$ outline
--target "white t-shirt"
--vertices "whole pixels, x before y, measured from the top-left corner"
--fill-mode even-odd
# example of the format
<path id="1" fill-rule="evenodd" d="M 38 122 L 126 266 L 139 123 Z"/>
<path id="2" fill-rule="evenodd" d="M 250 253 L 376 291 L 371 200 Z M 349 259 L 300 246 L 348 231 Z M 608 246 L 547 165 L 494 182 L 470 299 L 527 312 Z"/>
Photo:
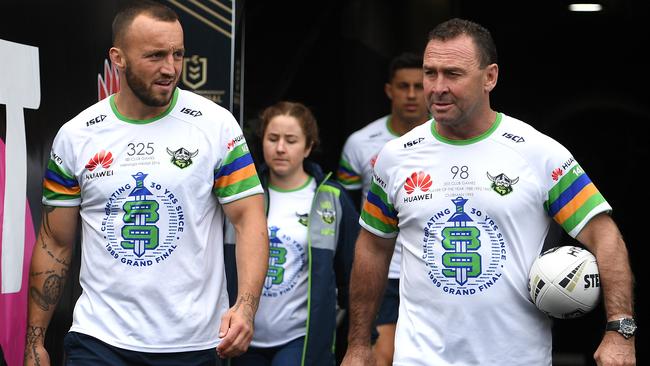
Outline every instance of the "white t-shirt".
<path id="1" fill-rule="evenodd" d="M 390 116 L 384 116 L 372 122 L 349 136 L 344 145 L 337 173 L 337 179 L 347 190 L 355 190 L 362 189 L 362 199 L 365 200 L 372 180 L 374 163 L 380 150 L 386 142 L 399 137 L 390 127 Z M 396 245 L 390 264 L 388 278 L 393 279 L 398 279 L 400 275 L 401 247 Z"/>
<path id="2" fill-rule="evenodd" d="M 403 248 L 399 319 L 396 333 L 394 365 L 551 365 L 551 321 L 529 301 L 527 287 L 528 271 L 542 248 L 552 217 L 574 238 L 592 217 L 611 208 L 569 152 L 557 142 L 516 119 L 498 113 L 495 125 L 481 136 L 466 141 L 450 141 L 438 135 L 432 120 L 385 145 L 376 162 L 374 179 L 360 221 L 362 226 L 377 235 L 388 238 L 394 237 Z"/>
<path id="3" fill-rule="evenodd" d="M 83 291 L 75 306 L 71 330 L 90 335 L 119 348 L 144 352 L 176 352 L 208 349 L 217 346 L 220 320 L 228 305 L 223 259 L 223 212 L 220 205 L 263 192 L 240 127 L 229 112 L 201 96 L 177 89 L 169 109 L 158 117 L 144 121 L 132 121 L 119 114 L 111 96 L 85 110 L 62 127 L 55 138 L 44 182 L 43 204 L 53 206 L 80 207 L 82 226 L 82 256 L 80 280 Z"/>
<path id="4" fill-rule="evenodd" d="M 269 186 L 269 206 L 267 222 L 269 229 L 269 269 L 263 288 L 259 306 L 255 319 L 255 332 L 251 345 L 255 347 L 272 347 L 285 344 L 306 334 L 308 287 L 308 234 L 307 229 L 308 217 L 316 189 L 316 181 L 310 177 L 306 184 L 295 190 L 285 191 Z"/>

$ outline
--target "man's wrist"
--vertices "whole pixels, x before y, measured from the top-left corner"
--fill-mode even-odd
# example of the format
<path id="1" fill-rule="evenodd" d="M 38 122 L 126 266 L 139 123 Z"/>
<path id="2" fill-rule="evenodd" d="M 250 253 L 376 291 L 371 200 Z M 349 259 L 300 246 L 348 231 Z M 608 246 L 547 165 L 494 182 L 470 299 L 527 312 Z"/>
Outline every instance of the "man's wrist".
<path id="1" fill-rule="evenodd" d="M 36 325 L 28 324 L 26 332 L 26 345 L 43 345 L 46 331 L 46 327 Z"/>
<path id="2" fill-rule="evenodd" d="M 371 336 L 368 334 L 367 336 L 363 336 L 355 335 L 348 338 L 348 341 L 347 348 L 366 348 L 366 347 L 370 348 L 372 347 Z"/>
<path id="3" fill-rule="evenodd" d="M 634 336 L 636 332 L 637 328 L 635 319 L 631 316 L 622 316 L 622 317 L 608 321 L 605 327 L 606 331 L 616 331 L 625 338 L 628 339 Z"/>

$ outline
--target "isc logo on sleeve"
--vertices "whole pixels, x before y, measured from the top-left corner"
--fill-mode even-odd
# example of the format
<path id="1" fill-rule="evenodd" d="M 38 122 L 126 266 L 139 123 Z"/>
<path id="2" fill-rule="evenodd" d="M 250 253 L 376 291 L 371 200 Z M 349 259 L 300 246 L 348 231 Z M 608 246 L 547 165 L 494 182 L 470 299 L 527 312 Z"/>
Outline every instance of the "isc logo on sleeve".
<path id="1" fill-rule="evenodd" d="M 187 114 L 194 117 L 197 117 L 202 115 L 201 111 L 197 110 L 193 110 L 188 108 L 182 108 L 180 112 Z"/>
<path id="2" fill-rule="evenodd" d="M 525 141 L 524 137 L 519 136 L 509 133 L 506 132 L 502 134 L 502 136 L 513 141 L 517 143 L 524 142 L 526 142 Z"/>

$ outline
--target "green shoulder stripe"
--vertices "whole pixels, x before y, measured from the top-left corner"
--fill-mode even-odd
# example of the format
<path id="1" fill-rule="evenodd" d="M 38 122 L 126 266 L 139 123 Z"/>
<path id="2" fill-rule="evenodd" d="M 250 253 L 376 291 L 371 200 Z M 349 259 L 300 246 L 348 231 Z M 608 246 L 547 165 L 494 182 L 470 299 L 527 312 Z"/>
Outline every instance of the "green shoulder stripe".
<path id="1" fill-rule="evenodd" d="M 216 196 L 221 197 L 229 197 L 240 193 L 260 185 L 260 181 L 258 175 L 254 175 L 245 179 L 234 184 L 219 188 L 214 188 L 213 191 Z"/>

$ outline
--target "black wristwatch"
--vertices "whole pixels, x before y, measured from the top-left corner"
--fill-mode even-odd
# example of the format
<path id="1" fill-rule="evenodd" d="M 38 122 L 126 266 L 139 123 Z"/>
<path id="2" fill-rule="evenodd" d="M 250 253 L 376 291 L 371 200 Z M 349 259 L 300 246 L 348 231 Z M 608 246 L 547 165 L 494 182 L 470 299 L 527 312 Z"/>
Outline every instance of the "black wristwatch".
<path id="1" fill-rule="evenodd" d="M 625 317 L 613 321 L 607 322 L 606 327 L 606 331 L 616 331 L 620 334 L 627 339 L 635 335 L 636 329 L 637 331 L 637 326 L 634 318 L 629 317 Z"/>

